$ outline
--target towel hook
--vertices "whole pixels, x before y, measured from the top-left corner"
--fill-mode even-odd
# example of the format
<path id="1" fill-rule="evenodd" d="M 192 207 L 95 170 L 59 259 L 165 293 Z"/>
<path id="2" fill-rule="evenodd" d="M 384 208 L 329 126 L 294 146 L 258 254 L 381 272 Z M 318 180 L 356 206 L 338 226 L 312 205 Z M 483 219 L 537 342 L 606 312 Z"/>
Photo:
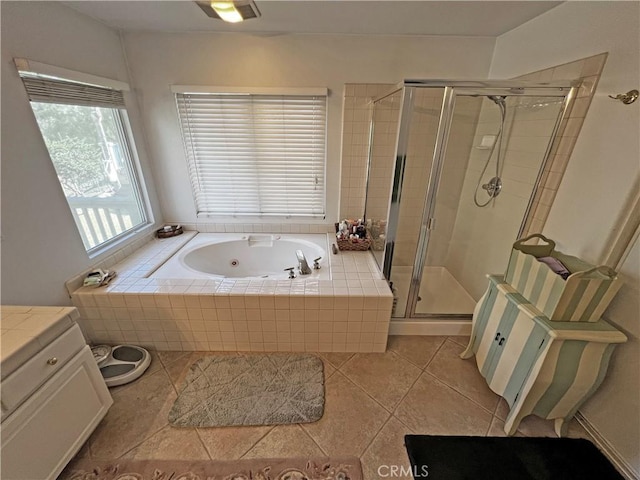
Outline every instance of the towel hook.
<path id="1" fill-rule="evenodd" d="M 609 95 L 610 98 L 614 99 L 619 100 L 625 104 L 627 104 L 625 105 L 631 104 L 637 100 L 639 95 L 639 91 L 636 89 L 632 89 L 634 90 L 631 90 L 625 94 L 619 94 L 615 96 Z"/>

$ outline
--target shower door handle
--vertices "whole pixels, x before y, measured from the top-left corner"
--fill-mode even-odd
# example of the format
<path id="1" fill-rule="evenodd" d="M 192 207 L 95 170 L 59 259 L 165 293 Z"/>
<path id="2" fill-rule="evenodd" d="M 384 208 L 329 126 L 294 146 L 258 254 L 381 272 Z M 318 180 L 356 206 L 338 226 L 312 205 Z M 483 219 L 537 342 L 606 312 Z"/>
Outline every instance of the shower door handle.
<path id="1" fill-rule="evenodd" d="M 427 220 L 426 229 L 430 231 L 435 229 L 435 218 L 433 217 L 431 217 Z"/>

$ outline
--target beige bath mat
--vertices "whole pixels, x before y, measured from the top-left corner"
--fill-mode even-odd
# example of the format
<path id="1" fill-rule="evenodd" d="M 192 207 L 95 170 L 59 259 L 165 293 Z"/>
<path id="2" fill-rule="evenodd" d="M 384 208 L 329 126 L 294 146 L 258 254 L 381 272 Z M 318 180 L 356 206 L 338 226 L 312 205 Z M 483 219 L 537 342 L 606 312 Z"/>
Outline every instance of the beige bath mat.
<path id="1" fill-rule="evenodd" d="M 356 458 L 319 458 L 317 459 L 266 459 L 222 461 L 140 460 L 124 460 L 104 461 L 84 459 L 71 463 L 57 480 L 225 480 L 229 479 L 278 480 L 362 480 L 362 475 L 360 461 Z"/>
<path id="2" fill-rule="evenodd" d="M 324 410 L 324 380 L 322 360 L 315 355 L 305 354 L 247 354 L 243 355 L 211 355 L 200 359 L 191 366 L 182 389 L 169 414 L 168 420 L 173 426 L 192 427 L 211 427 L 253 425 L 271 425 L 315 422 L 321 418 Z"/>

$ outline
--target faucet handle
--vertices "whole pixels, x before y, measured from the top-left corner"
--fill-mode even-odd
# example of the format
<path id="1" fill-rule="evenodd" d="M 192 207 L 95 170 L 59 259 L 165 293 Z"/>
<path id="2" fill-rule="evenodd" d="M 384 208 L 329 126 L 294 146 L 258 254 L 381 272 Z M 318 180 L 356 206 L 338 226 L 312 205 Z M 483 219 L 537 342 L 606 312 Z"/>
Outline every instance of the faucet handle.
<path id="1" fill-rule="evenodd" d="M 319 269 L 321 268 L 319 264 L 320 260 L 323 258 L 321 257 L 319 257 L 313 260 L 314 263 L 313 268 L 315 269 Z"/>
<path id="2" fill-rule="evenodd" d="M 284 271 L 288 271 L 289 275 L 289 279 L 293 279 L 297 277 L 296 276 L 294 273 L 294 271 L 295 267 L 292 267 L 284 269 Z"/>

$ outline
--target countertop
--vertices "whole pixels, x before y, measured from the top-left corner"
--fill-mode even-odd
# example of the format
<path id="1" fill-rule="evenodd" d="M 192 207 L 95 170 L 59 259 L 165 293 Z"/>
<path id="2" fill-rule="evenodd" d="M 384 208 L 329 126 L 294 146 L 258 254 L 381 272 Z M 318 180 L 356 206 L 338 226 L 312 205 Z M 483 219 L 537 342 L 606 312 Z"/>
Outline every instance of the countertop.
<path id="1" fill-rule="evenodd" d="M 80 316 L 75 307 L 2 306 L 0 308 L 0 377 L 4 379 L 44 347 L 73 325 Z"/>

